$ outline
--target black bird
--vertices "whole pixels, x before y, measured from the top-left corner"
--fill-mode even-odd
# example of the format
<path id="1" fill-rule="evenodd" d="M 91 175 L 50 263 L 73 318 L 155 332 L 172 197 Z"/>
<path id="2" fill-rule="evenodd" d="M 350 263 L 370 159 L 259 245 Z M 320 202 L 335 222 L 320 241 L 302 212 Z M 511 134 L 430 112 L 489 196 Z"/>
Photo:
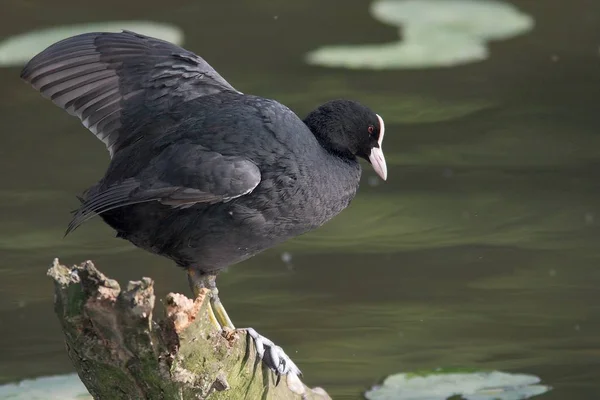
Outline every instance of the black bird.
<path id="1" fill-rule="evenodd" d="M 387 170 L 382 148 L 384 125 L 382 118 L 365 106 L 351 100 L 334 100 L 320 106 L 302 120 L 287 107 L 273 100 L 241 93 L 235 89 L 199 56 L 173 44 L 129 31 L 118 33 L 86 33 L 62 40 L 35 56 L 23 69 L 21 77 L 57 105 L 76 117 L 107 146 L 111 159 L 105 176 L 83 194 L 82 205 L 67 228 L 67 234 L 97 214 L 123 238 L 143 249 L 168 258 L 187 271 L 191 287 L 196 295 L 201 288 L 211 289 L 212 321 L 220 327 L 234 327 L 219 299 L 215 279 L 220 270 L 291 238 L 321 226 L 348 206 L 357 191 L 361 170 L 358 158 L 366 159 L 382 179 L 386 180 Z M 250 329 L 259 349 L 267 348 L 270 357 L 264 359 L 277 374 L 299 373 L 298 369 L 279 347 Z"/>

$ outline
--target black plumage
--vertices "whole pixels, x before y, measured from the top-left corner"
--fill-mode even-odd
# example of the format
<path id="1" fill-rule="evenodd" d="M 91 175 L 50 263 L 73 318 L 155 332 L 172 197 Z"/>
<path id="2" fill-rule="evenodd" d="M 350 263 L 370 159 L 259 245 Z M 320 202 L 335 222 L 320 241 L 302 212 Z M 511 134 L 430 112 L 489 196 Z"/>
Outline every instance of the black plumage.
<path id="1" fill-rule="evenodd" d="M 319 227 L 347 207 L 357 191 L 361 170 L 357 157 L 365 158 L 383 179 L 388 175 L 382 148 L 384 125 L 382 118 L 356 101 L 334 100 L 319 107 L 302 120 L 288 108 L 273 100 L 243 94 L 235 89 L 199 56 L 167 42 L 130 32 L 118 33 L 91 33 L 75 36 L 54 44 L 32 59 L 22 71 L 22 78 L 56 104 L 75 116 L 106 145 L 112 159 L 103 178 L 83 194 L 80 208 L 67 228 L 67 234 L 97 214 L 123 238 L 143 249 L 169 258 L 187 270 L 191 288 L 197 296 L 203 287 L 211 290 L 209 316 L 217 328 L 234 327 L 218 296 L 216 276 L 220 270 L 295 236 Z M 278 374 L 299 374 L 300 370 L 281 349 L 252 329 L 248 329 L 264 362 Z"/>
<path id="2" fill-rule="evenodd" d="M 105 144 L 111 156 L 111 162 L 103 179 L 84 193 L 82 204 L 68 228 L 68 233 L 97 213 L 122 237 L 139 247 L 174 260 L 178 265 L 205 274 L 216 274 L 219 270 L 293 237 L 320 226 L 348 206 L 356 192 L 361 172 L 356 156 L 373 161 L 381 151 L 383 120 L 366 107 L 352 101 L 340 100 L 327 103 L 314 111 L 303 121 L 288 108 L 273 100 L 240 93 L 228 83 L 202 58 L 173 44 L 131 32 L 118 33 L 88 33 L 66 39 L 53 45 L 32 59 L 23 70 L 22 77 L 53 102 L 75 116 Z M 385 161 L 382 167 L 373 164 L 385 180 Z"/>

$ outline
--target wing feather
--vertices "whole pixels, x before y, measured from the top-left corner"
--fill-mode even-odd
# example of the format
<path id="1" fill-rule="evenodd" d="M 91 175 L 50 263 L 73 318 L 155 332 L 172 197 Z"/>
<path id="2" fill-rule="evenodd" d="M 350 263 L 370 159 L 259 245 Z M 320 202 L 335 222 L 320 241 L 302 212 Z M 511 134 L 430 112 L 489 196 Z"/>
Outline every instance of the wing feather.
<path id="1" fill-rule="evenodd" d="M 127 31 L 119 33 L 87 33 L 68 38 L 51 46 L 33 58 L 23 69 L 21 76 L 45 97 L 49 99 L 72 115 L 78 117 L 84 125 L 105 144 L 111 156 L 126 142 L 133 129 L 124 129 L 128 126 L 137 126 L 144 123 L 143 118 L 150 118 L 166 110 L 178 101 L 186 101 L 199 97 L 224 92 L 238 92 L 204 60 L 195 54 L 168 42 Z M 140 108 L 149 111 L 141 115 L 134 112 Z M 126 120 L 134 115 L 136 120 Z"/>
<path id="2" fill-rule="evenodd" d="M 97 215 L 115 208 L 120 207 L 132 202 L 139 203 L 139 200 L 131 200 L 136 189 L 139 189 L 141 183 L 131 178 L 110 186 L 104 190 L 93 194 L 84 200 L 80 209 L 76 211 L 74 216 L 67 228 L 65 235 L 70 233 L 86 221 Z"/>
<path id="3" fill-rule="evenodd" d="M 104 187 L 100 185 L 89 192 L 82 201 L 82 207 L 75 214 L 67 229 L 66 234 L 70 233 L 83 223 L 96 215 L 124 206 L 154 201 L 177 208 L 187 208 L 197 204 L 211 204 L 227 202 L 250 193 L 261 183 L 261 175 L 257 166 L 250 161 L 239 157 L 224 156 L 218 153 L 202 150 L 201 147 L 173 145 L 163 153 L 138 178 L 130 178 Z M 179 171 L 176 176 L 170 175 L 171 171 Z M 161 174 L 155 169 L 160 166 Z"/>

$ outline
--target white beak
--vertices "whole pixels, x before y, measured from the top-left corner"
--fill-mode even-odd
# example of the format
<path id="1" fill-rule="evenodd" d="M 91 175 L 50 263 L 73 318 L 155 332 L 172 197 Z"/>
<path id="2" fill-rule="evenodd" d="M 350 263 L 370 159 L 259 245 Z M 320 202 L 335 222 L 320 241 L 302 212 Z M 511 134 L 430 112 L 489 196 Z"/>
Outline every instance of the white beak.
<path id="1" fill-rule="evenodd" d="M 373 168 L 378 175 L 385 181 L 387 178 L 387 167 L 386 163 L 382 149 L 382 143 L 383 141 L 385 128 L 383 119 L 378 115 L 376 116 L 379 120 L 380 128 L 380 132 L 378 142 L 379 148 L 371 148 L 371 153 L 369 157 L 369 161 L 371 162 Z"/>

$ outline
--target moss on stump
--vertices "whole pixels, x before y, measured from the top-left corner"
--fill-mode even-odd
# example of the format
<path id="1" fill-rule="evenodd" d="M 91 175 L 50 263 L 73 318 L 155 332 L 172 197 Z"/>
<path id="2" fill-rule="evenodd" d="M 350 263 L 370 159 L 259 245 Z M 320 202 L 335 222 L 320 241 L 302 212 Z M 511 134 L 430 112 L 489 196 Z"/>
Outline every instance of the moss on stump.
<path id="1" fill-rule="evenodd" d="M 82 381 L 95 399 L 126 400 L 149 399 L 153 400 L 224 399 L 246 400 L 271 399 L 330 399 L 321 388 L 310 389 L 294 376 L 283 377 L 278 385 L 275 375 L 257 358 L 253 340 L 244 332 L 219 332 L 208 320 L 208 291 L 193 301 L 180 294 L 169 294 L 165 301 L 164 318 L 157 320 L 153 319 L 155 300 L 152 280 L 148 278 L 129 283 L 123 291 L 117 282 L 104 276 L 90 261 L 69 268 L 59 264 L 57 258 L 47 273 L 55 282 L 55 310 L 63 329 L 68 354 Z"/>

